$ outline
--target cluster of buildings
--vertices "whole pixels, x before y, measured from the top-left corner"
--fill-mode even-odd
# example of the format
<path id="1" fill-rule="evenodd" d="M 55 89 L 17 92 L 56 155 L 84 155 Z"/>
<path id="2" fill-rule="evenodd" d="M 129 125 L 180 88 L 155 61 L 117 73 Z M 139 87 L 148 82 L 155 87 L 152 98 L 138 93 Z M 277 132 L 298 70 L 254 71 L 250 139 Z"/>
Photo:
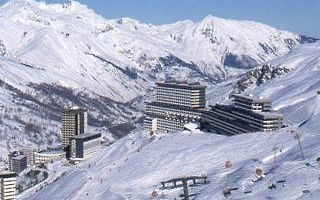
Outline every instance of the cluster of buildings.
<path id="1" fill-rule="evenodd" d="M 228 135 L 231 135 L 250 132 L 269 131 L 279 130 L 283 125 L 283 116 L 280 114 L 272 110 L 272 104 L 271 100 L 264 98 L 259 98 L 249 95 L 236 94 L 232 95 L 233 100 L 231 104 L 226 105 L 222 104 L 216 104 L 208 109 L 206 106 L 206 87 L 202 86 L 198 83 L 176 82 L 167 82 L 163 83 L 156 83 L 156 101 L 146 103 L 144 126 L 149 130 L 153 132 L 166 132 L 179 131 L 183 130 L 185 124 L 192 122 L 198 124 L 200 128 L 208 131 L 212 131 Z"/>
<path id="2" fill-rule="evenodd" d="M 73 108 L 64 110 L 62 116 L 62 128 L 61 132 L 62 140 L 62 145 L 51 147 L 46 147 L 48 149 L 39 151 L 39 150 L 31 147 L 29 148 L 23 148 L 17 151 L 11 152 L 8 155 L 8 171 L 4 171 L 0 172 L 0 200 L 12 200 L 16 199 L 17 188 L 16 177 L 24 170 L 35 165 L 51 163 L 67 158 L 71 162 L 75 163 L 84 160 L 101 148 L 101 133 L 87 133 L 87 110 L 78 108 Z"/>
<path id="3" fill-rule="evenodd" d="M 185 124 L 192 123 L 198 124 L 201 129 L 231 135 L 250 132 L 279 130 L 283 125 L 282 115 L 272 110 L 271 100 L 263 98 L 257 98 L 251 95 L 234 94 L 232 103 L 227 105 L 221 104 L 211 105 L 209 110 L 206 106 L 206 87 L 198 83 L 176 82 L 167 82 L 163 83 L 156 83 L 156 101 L 146 103 L 144 126 L 152 132 L 165 132 L 180 131 L 184 129 Z M 88 122 L 87 110 L 78 108 L 71 108 L 63 111 L 62 118 L 62 145 L 54 148 L 49 148 L 44 151 L 38 151 L 33 148 L 25 148 L 18 151 L 12 152 L 8 155 L 8 166 L 10 172 L 0 172 L 0 199 L 7 200 L 14 200 L 16 195 L 16 176 L 29 166 L 54 162 L 66 158 L 73 162 L 78 162 L 87 158 L 99 149 L 101 145 L 101 133 L 88 133 L 87 128 L 87 120 Z"/>
<path id="4" fill-rule="evenodd" d="M 16 179 L 19 173 L 20 173 L 24 170 L 29 166 L 33 166 L 34 164 L 34 152 L 35 150 L 31 148 L 23 148 L 18 151 L 10 152 L 8 155 L 8 170 L 6 171 L 1 171 L 0 174 L 0 199 L 3 200 L 14 200 L 16 199 L 17 189 L 17 184 Z"/>

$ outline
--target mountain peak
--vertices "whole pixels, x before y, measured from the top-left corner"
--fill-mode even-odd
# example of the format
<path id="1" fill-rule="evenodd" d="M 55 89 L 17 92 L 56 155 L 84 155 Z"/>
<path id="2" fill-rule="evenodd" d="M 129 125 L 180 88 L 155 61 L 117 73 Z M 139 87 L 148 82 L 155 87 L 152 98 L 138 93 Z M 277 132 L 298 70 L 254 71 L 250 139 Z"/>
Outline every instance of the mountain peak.
<path id="1" fill-rule="evenodd" d="M 205 16 L 202 21 L 212 21 L 222 19 L 213 15 L 209 14 L 210 15 Z"/>
<path id="2" fill-rule="evenodd" d="M 215 25 L 213 24 L 219 20 L 221 20 L 221 18 L 216 17 L 212 15 L 210 15 L 206 16 L 202 21 L 198 22 L 203 25 L 211 25 L 209 26 Z"/>
<path id="3" fill-rule="evenodd" d="M 73 12 L 77 11 L 84 12 L 82 11 L 94 12 L 87 7 L 87 6 L 82 4 L 77 1 L 69 0 L 62 4 L 49 4 L 44 1 L 26 0 L 10 0 L 0 8 L 0 12 L 4 15 L 9 16 L 15 13 L 19 13 L 19 11 L 28 9 L 29 10 L 37 11 L 38 12 L 45 11 L 53 13 L 59 13 L 69 11 L 73 11 Z"/>
<path id="4" fill-rule="evenodd" d="M 224 29 L 225 27 L 226 26 L 234 23 L 234 25 L 240 25 L 238 24 L 242 22 L 240 21 L 220 18 L 212 15 L 208 15 L 201 21 L 196 24 L 198 24 L 198 28 L 200 31 L 200 32 L 204 31 L 208 31 L 213 33 L 219 29 Z"/>

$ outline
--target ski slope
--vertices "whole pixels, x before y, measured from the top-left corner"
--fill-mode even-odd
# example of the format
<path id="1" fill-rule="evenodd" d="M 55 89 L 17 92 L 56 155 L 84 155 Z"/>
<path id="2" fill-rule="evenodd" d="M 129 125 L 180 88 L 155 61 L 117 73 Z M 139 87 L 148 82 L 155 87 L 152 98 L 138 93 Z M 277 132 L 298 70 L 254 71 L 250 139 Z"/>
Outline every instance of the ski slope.
<path id="1" fill-rule="evenodd" d="M 141 122 L 143 103 L 156 82 L 170 79 L 199 81 L 205 85 L 212 85 L 238 75 L 265 62 L 284 55 L 301 44 L 314 42 L 316 39 L 280 30 L 257 22 L 218 18 L 210 15 L 198 22 L 187 20 L 158 26 L 141 22 L 130 18 L 106 19 L 98 15 L 92 10 L 76 1 L 68 1 L 63 4 L 52 4 L 31 0 L 11 0 L 0 7 L 0 99 L 0 134 L 0 157 L 5 158 L 8 150 L 13 150 L 27 144 L 38 146 L 59 142 L 60 130 L 60 112 L 65 107 L 79 106 L 88 108 L 90 112 L 90 125 L 93 130 L 99 129 L 107 137 L 113 136 L 117 138 L 129 132 L 132 128 L 119 134 L 111 133 L 112 128 L 118 130 L 118 126 L 133 127 L 135 123 Z M 222 89 L 216 99 L 220 101 L 228 92 Z M 26 124 L 37 128 L 26 132 Z"/>
<path id="2" fill-rule="evenodd" d="M 212 84 L 227 79 L 227 81 L 211 87 L 209 102 L 228 101 L 227 96 L 238 75 L 266 61 L 275 66 L 285 66 L 293 70 L 289 73 L 260 85 L 248 88 L 246 92 L 268 97 L 273 100 L 275 108 L 284 114 L 286 124 L 300 133 L 306 160 L 302 160 L 300 148 L 289 128 L 275 133 L 252 133 L 229 137 L 205 133 L 198 134 L 178 133 L 170 135 L 159 135 L 153 140 L 143 131 L 139 130 L 121 139 L 111 146 L 103 149 L 91 158 L 77 166 L 64 166 L 61 162 L 50 167 L 49 185 L 35 193 L 34 189 L 22 194 L 18 199 L 39 200 L 126 199 L 141 200 L 150 199 L 152 191 L 158 190 L 161 181 L 184 176 L 208 174 L 210 184 L 190 189 L 194 193 L 198 193 L 196 199 L 224 199 L 222 192 L 225 187 L 235 187 L 239 189 L 233 191 L 230 199 L 256 200 L 265 199 L 319 199 L 319 164 L 316 160 L 319 156 L 319 141 L 320 97 L 316 94 L 319 89 L 320 42 L 298 46 L 301 43 L 314 41 L 286 31 L 280 31 L 266 25 L 253 22 L 222 19 L 210 16 L 199 22 L 184 21 L 171 24 L 158 26 L 147 24 L 127 18 L 113 20 L 105 19 L 78 2 L 72 1 L 65 4 L 50 4 L 28 0 L 12 0 L 0 8 L 0 65 L 2 122 L 1 127 L 1 155 L 5 155 L 8 149 L 31 143 L 47 143 L 49 138 L 56 143 L 58 136 L 59 125 L 56 118 L 49 119 L 41 115 L 46 112 L 57 114 L 58 106 L 45 110 L 50 105 L 66 106 L 76 102 L 89 107 L 95 118 L 107 123 L 103 123 L 103 133 L 107 132 L 106 127 L 139 116 L 130 104 L 140 107 L 144 99 L 136 100 L 149 91 L 154 82 L 172 77 L 180 79 L 199 80 L 206 84 Z M 40 133 L 21 134 L 25 132 L 23 124 L 30 121 L 44 127 Z M 181 190 L 163 191 L 166 200 L 177 198 Z M 267 175 L 262 181 L 256 181 L 255 168 L 262 168 Z M 228 159 L 233 163 L 229 172 L 224 166 Z M 267 189 L 271 183 L 276 184 L 277 190 Z M 21 117 L 20 121 L 14 121 L 14 115 Z M 46 103 L 43 107 L 36 99 Z M 276 182 L 285 179 L 285 184 Z M 49 88 L 36 87 L 44 85 Z M 54 131 L 48 138 L 50 130 Z M 16 111 L 18 106 L 23 110 Z M 65 90 L 59 91 L 60 86 Z"/>
<path id="3" fill-rule="evenodd" d="M 88 160 L 76 167 L 70 167 L 69 171 L 62 177 L 32 196 L 25 196 L 19 199 L 38 200 L 54 199 L 59 200 L 93 199 L 98 200 L 108 199 L 112 200 L 133 199 L 146 200 L 151 198 L 151 192 L 155 190 L 165 194 L 163 199 L 176 199 L 182 191 L 181 189 L 159 191 L 161 181 L 165 181 L 173 178 L 204 174 L 208 175 L 209 184 L 196 187 L 191 189 L 191 193 L 198 193 L 196 199 L 205 199 L 212 200 L 225 199 L 222 192 L 225 187 L 235 187 L 239 189 L 232 192 L 230 199 L 311 199 L 319 194 L 320 183 L 319 178 L 320 163 L 316 161 L 319 150 L 320 135 L 314 134 L 308 134 L 300 133 L 304 154 L 307 160 L 303 160 L 299 149 L 298 142 L 291 131 L 285 129 L 279 132 L 269 133 L 252 133 L 229 137 L 206 133 L 193 134 L 184 132 L 166 135 L 159 135 L 153 140 L 147 133 L 138 131 L 121 139 L 111 146 L 104 149 Z M 266 177 L 258 182 L 255 173 L 256 168 L 262 168 Z M 228 171 L 224 166 L 227 160 L 232 161 L 232 167 Z M 271 182 L 277 185 L 276 190 L 267 189 Z M 310 190 L 308 194 L 301 193 L 304 190 Z M 284 179 L 285 183 L 276 183 Z M 313 166 L 305 166 L 308 162 Z M 253 193 L 246 194 L 247 190 Z"/>

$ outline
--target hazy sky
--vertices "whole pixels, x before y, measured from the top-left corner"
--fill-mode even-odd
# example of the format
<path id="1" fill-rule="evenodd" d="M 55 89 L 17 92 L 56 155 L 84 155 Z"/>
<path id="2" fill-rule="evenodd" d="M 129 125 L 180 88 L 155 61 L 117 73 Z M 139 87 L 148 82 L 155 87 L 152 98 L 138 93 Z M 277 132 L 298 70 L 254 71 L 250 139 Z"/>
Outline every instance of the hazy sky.
<path id="1" fill-rule="evenodd" d="M 108 18 L 130 17 L 144 22 L 156 24 L 172 23 L 179 20 L 190 19 L 194 21 L 199 21 L 207 15 L 211 15 L 225 18 L 229 18 L 251 20 L 261 22 L 283 30 L 288 30 L 296 33 L 303 34 L 320 38 L 320 0 L 78 0 L 83 4 L 87 5 L 98 13 Z M 45 0 L 49 3 L 61 3 L 67 0 Z M 6 0 L 0 0 L 1 5 L 8 1 Z"/>

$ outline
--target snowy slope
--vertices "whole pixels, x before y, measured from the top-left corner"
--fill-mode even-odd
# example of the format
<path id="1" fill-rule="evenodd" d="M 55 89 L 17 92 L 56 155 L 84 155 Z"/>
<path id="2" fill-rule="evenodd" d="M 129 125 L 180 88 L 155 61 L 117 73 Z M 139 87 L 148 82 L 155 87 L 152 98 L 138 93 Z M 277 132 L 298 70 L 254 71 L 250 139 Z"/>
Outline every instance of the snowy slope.
<path id="1" fill-rule="evenodd" d="M 60 200 L 65 199 L 76 200 L 93 199 L 97 200 L 108 199 L 116 200 L 129 199 L 138 200 L 151 199 L 152 190 L 156 190 L 164 193 L 165 199 L 177 199 L 182 189 L 159 191 L 161 181 L 165 181 L 173 178 L 196 175 L 207 174 L 210 184 L 197 187 L 191 189 L 191 193 L 199 193 L 195 199 L 208 200 L 225 199 L 222 192 L 225 187 L 235 187 L 239 189 L 233 192 L 229 199 L 280 199 L 284 200 L 303 199 L 311 199 L 319 194 L 320 183 L 318 179 L 320 167 L 316 160 L 319 150 L 320 135 L 302 134 L 302 142 L 306 160 L 302 160 L 301 154 L 297 141 L 289 130 L 273 133 L 257 133 L 245 134 L 232 137 L 221 136 L 213 134 L 197 134 L 179 133 L 159 136 L 154 140 L 150 139 L 147 133 L 139 132 L 121 139 L 113 145 L 101 151 L 92 158 L 76 167 L 71 167 L 66 174 L 34 195 L 24 195 L 19 199 L 38 200 L 55 199 Z M 264 179 L 254 182 L 257 178 L 254 171 L 259 167 L 267 174 Z M 223 166 L 227 160 L 233 162 L 230 171 Z M 268 189 L 268 184 L 275 183 L 278 189 L 274 190 Z M 303 190 L 311 190 L 309 194 L 302 193 Z M 284 179 L 286 183 L 276 183 Z M 253 193 L 245 194 L 246 190 Z M 311 166 L 305 166 L 308 161 Z M 272 150 L 276 147 L 275 152 Z"/>
<path id="2" fill-rule="evenodd" d="M 247 92 L 269 97 L 273 100 L 273 106 L 285 114 L 286 122 L 291 125 L 299 126 L 305 130 L 311 131 L 318 131 L 320 127 L 318 123 L 320 119 L 320 95 L 316 92 L 320 90 L 320 43 L 318 42 L 313 44 L 303 45 L 293 50 L 287 55 L 275 60 L 271 61 L 272 66 L 285 66 L 293 70 L 280 78 L 278 78 L 254 88 L 249 89 Z"/>
<path id="3" fill-rule="evenodd" d="M 240 188 L 232 193 L 231 199 L 316 199 L 320 193 L 319 176 L 320 165 L 316 161 L 320 137 L 316 134 L 319 129 L 320 111 L 320 96 L 315 93 L 319 90 L 320 42 L 296 46 L 301 43 L 314 42 L 312 38 L 303 37 L 254 22 L 229 20 L 209 16 L 200 22 L 183 21 L 173 24 L 158 26 L 142 23 L 132 19 L 107 20 L 97 15 L 85 6 L 73 1 L 63 5 L 55 4 L 51 5 L 27 0 L 13 0 L 0 8 L 0 57 L 1 127 L 0 155 L 5 155 L 7 150 L 23 145 L 58 142 L 59 130 L 59 113 L 64 106 L 78 105 L 89 108 L 91 112 L 91 131 L 101 131 L 107 136 L 108 127 L 126 122 L 138 123 L 141 115 L 142 95 L 150 92 L 150 88 L 155 81 L 174 77 L 182 79 L 197 79 L 208 85 L 225 80 L 227 81 L 209 87 L 209 102 L 223 101 L 231 90 L 238 75 L 264 62 L 269 62 L 273 67 L 284 66 L 292 71 L 257 86 L 253 85 L 244 92 L 271 97 L 275 108 L 285 114 L 285 123 L 304 132 L 301 136 L 306 160 L 302 161 L 297 141 L 289 130 L 272 133 L 254 133 L 230 137 L 208 134 L 189 135 L 180 133 L 160 136 L 153 140 L 146 133 L 139 131 L 121 139 L 113 145 L 103 149 L 91 158 L 78 166 L 61 166 L 53 169 L 61 169 L 60 173 L 66 172 L 63 176 L 50 184 L 35 194 L 31 191 L 22 195 L 20 199 L 40 200 L 51 199 L 137 199 L 141 200 L 150 199 L 152 191 L 158 189 L 161 181 L 183 176 L 208 174 L 210 184 L 191 189 L 199 194 L 196 199 L 223 199 L 222 190 L 227 186 Z M 262 168 L 267 174 L 265 179 L 254 183 L 256 167 Z M 175 199 L 181 191 L 163 191 L 168 199 Z M 268 185 L 284 179 L 286 184 L 276 183 L 277 190 L 268 190 Z M 230 174 L 223 166 L 228 159 L 233 163 Z M 307 195 L 302 190 L 311 190 Z M 313 166 L 305 166 L 308 161 Z M 247 195 L 244 191 L 253 191 Z M 128 125 L 114 128 L 120 129 Z M 40 125 L 35 127 L 29 125 Z"/>
<path id="4" fill-rule="evenodd" d="M 256 65 L 285 54 L 290 50 L 302 43 L 314 42 L 314 39 L 280 30 L 256 22 L 229 20 L 209 16 L 199 22 L 185 21 L 159 26 L 144 23 L 128 18 L 112 20 L 101 17 L 85 6 L 75 1 L 68 1 L 64 4 L 50 4 L 28 0 L 11 0 L 0 8 L 0 83 L 1 101 L 0 124 L 1 148 L 13 149 L 27 143 L 45 144 L 59 142 L 60 126 L 60 113 L 63 108 L 75 105 L 88 108 L 90 112 L 89 123 L 92 129 L 102 131 L 109 137 L 111 132 L 115 137 L 121 137 L 141 122 L 141 112 L 145 94 L 151 94 L 150 89 L 156 80 L 162 80 L 171 78 L 196 80 L 208 85 L 225 80 L 230 76 L 237 75 Z M 1 149 L 1 156 L 5 156 L 7 149 Z M 221 91 L 222 96 L 227 92 Z"/>

